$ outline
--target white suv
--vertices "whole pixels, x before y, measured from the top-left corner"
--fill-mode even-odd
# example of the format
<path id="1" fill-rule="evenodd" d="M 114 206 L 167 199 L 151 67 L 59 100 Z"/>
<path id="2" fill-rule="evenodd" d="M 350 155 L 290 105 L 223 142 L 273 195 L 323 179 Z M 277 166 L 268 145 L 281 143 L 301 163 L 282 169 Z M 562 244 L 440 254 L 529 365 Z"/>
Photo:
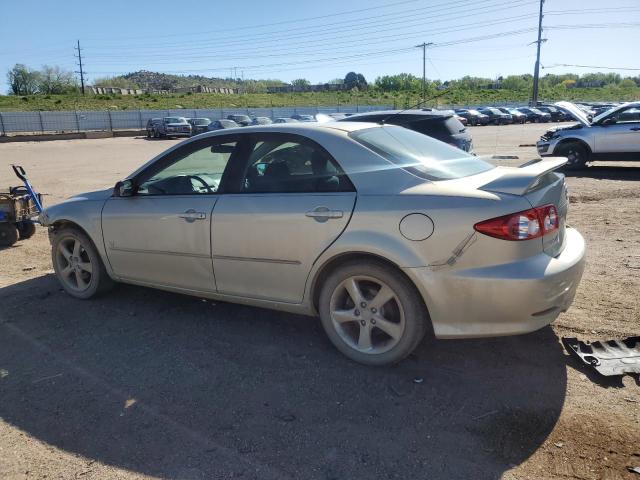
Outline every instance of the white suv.
<path id="1" fill-rule="evenodd" d="M 542 156 L 561 156 L 569 158 L 566 168 L 575 169 L 584 167 L 587 162 L 595 160 L 640 160 L 640 102 L 632 102 L 623 104 L 613 108 L 597 116 L 590 121 L 586 114 L 575 105 L 569 102 L 558 102 L 554 104 L 575 118 L 580 123 L 569 126 L 556 127 L 547 131 L 537 143 L 538 153 Z"/>

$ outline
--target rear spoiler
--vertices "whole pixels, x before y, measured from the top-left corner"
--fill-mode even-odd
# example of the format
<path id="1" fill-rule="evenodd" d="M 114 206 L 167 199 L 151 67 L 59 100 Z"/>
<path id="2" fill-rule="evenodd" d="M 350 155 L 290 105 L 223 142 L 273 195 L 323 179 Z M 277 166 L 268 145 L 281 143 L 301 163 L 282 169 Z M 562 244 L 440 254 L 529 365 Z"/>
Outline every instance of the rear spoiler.
<path id="1" fill-rule="evenodd" d="M 548 157 L 543 160 L 531 161 L 524 164 L 517 168 L 499 167 L 504 169 L 504 174 L 498 178 L 480 187 L 480 190 L 518 195 L 523 195 L 535 187 L 541 177 L 548 173 L 561 167 L 567 163 L 567 158 L 563 157 Z"/>

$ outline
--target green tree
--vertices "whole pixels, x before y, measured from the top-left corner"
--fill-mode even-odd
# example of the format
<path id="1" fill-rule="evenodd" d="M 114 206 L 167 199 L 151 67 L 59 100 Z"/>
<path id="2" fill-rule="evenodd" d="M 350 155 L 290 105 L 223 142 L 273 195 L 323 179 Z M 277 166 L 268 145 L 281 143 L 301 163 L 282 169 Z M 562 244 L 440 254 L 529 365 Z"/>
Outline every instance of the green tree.
<path id="1" fill-rule="evenodd" d="M 77 82 L 72 72 L 64 70 L 57 66 L 52 66 L 44 65 L 41 70 L 38 80 L 38 92 L 46 94 L 60 94 L 72 92 L 77 89 Z"/>
<path id="2" fill-rule="evenodd" d="M 301 78 L 297 79 L 296 79 L 291 82 L 291 85 L 305 87 L 310 85 L 310 83 L 307 79 Z"/>
<path id="3" fill-rule="evenodd" d="M 6 74 L 11 91 L 15 95 L 30 95 L 38 92 L 38 86 L 40 77 L 40 73 L 32 70 L 23 64 L 17 64 Z"/>

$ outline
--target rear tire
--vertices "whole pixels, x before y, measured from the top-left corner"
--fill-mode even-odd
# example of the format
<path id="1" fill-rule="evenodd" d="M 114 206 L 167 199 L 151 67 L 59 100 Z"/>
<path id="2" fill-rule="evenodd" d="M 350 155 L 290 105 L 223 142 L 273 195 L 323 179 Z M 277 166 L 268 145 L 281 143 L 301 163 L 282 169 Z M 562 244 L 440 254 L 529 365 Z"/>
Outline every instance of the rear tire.
<path id="1" fill-rule="evenodd" d="M 75 228 L 64 228 L 54 233 L 52 241 L 52 261 L 57 278 L 66 292 L 73 297 L 80 299 L 88 299 L 105 292 L 112 288 L 115 282 L 110 278 L 98 253 L 93 243 L 87 235 Z"/>
<path id="2" fill-rule="evenodd" d="M 0 223 L 0 247 L 4 248 L 9 247 L 15 244 L 18 240 L 18 231 L 14 224 L 10 223 Z"/>
<path id="3" fill-rule="evenodd" d="M 322 286 L 319 301 L 320 318 L 326 333 L 335 347 L 352 360 L 366 365 L 381 366 L 397 363 L 413 352 L 426 333 L 429 320 L 427 311 L 417 291 L 410 281 L 399 272 L 382 263 L 371 261 L 353 261 L 340 266 L 329 275 Z"/>
<path id="4" fill-rule="evenodd" d="M 589 150 L 581 144 L 576 142 L 567 142 L 559 146 L 557 150 L 557 155 L 567 157 L 568 163 L 563 168 L 567 170 L 577 170 L 584 169 L 589 159 Z"/>
<path id="5" fill-rule="evenodd" d="M 20 222 L 17 224 L 17 228 L 19 235 L 19 240 L 25 240 L 30 238 L 34 235 L 36 231 L 36 225 L 30 222 Z"/>

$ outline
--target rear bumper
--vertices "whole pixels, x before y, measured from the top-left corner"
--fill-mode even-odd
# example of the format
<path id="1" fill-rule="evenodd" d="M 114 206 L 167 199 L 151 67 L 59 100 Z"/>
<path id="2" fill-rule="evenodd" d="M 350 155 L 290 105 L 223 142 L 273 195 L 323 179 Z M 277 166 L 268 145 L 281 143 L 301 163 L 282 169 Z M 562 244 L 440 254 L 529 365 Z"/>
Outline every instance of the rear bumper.
<path id="1" fill-rule="evenodd" d="M 565 248 L 559 256 L 554 258 L 543 253 L 517 262 L 472 269 L 435 271 L 426 267 L 404 269 L 421 291 L 429 310 L 435 334 L 438 338 L 462 338 L 500 336 L 527 333 L 541 328 L 553 322 L 561 312 L 566 311 L 572 303 L 584 269 L 586 253 L 584 239 L 576 230 L 567 227 Z"/>

